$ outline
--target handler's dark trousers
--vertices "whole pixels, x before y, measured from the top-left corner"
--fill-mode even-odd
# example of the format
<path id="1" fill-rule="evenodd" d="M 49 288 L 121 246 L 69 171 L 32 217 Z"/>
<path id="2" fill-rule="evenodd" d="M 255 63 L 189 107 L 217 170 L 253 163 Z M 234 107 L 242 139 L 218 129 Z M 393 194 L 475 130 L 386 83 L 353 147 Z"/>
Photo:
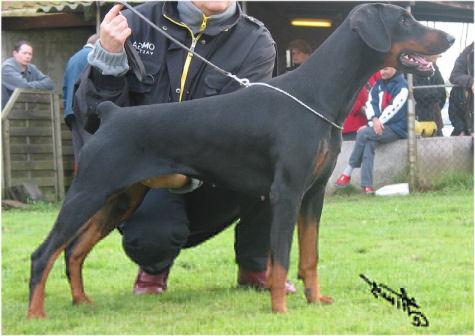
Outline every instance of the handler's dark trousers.
<path id="1" fill-rule="evenodd" d="M 382 134 L 378 136 L 372 127 L 366 127 L 357 132 L 356 141 L 349 161 L 349 165 L 354 168 L 361 168 L 361 187 L 373 186 L 373 171 L 375 151 L 375 147 L 377 143 L 388 143 L 396 140 L 400 138 L 389 126 L 385 126 Z"/>
<path id="2" fill-rule="evenodd" d="M 164 189 L 151 189 L 145 197 L 141 205 L 130 219 L 120 227 L 123 234 L 123 246 L 127 255 L 148 273 L 157 274 L 171 266 L 181 249 L 197 245 L 225 229 L 239 218 L 241 219 L 235 230 L 235 250 L 237 263 L 244 269 L 256 272 L 265 270 L 267 266 L 268 253 L 270 248 L 270 209 L 268 200 L 262 201 L 256 198 L 251 199 L 239 197 L 232 192 L 210 186 L 206 184 L 193 192 L 183 195 L 171 193 Z"/>

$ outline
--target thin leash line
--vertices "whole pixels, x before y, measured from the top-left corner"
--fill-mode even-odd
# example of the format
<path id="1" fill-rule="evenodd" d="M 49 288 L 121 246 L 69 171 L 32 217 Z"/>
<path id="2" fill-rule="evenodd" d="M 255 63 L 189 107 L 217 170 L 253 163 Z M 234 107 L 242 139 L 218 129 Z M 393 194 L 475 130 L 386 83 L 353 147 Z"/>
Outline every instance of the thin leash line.
<path id="1" fill-rule="evenodd" d="M 172 41 L 198 58 L 202 61 L 209 65 L 219 72 L 236 80 L 241 83 L 236 76 L 232 77 L 230 73 L 220 68 L 214 64 L 192 50 L 177 40 L 165 31 L 159 27 L 151 21 L 141 13 L 124 1 L 117 1 L 126 7 L 159 32 L 170 40 Z"/>
<path id="2" fill-rule="evenodd" d="M 257 82 L 253 83 L 249 83 L 249 86 L 254 86 L 256 85 L 268 87 L 285 95 L 292 99 L 307 109 L 322 119 L 338 129 L 342 130 L 343 127 L 330 120 L 326 117 L 309 106 L 294 96 L 287 92 L 279 88 L 273 86 L 266 83 L 260 82 Z"/>
<path id="3" fill-rule="evenodd" d="M 309 106 L 300 100 L 289 93 L 281 89 L 266 83 L 260 82 L 251 83 L 248 78 L 241 78 L 229 72 L 222 69 L 206 59 L 177 40 L 169 34 L 155 24 L 147 18 L 141 13 L 124 1 L 117 1 L 122 4 L 163 35 L 196 57 L 222 74 L 238 82 L 241 86 L 248 87 L 254 86 L 258 85 L 267 87 L 283 94 L 287 96 L 304 107 L 311 112 L 341 131 L 343 127 L 330 120 L 326 117 Z"/>

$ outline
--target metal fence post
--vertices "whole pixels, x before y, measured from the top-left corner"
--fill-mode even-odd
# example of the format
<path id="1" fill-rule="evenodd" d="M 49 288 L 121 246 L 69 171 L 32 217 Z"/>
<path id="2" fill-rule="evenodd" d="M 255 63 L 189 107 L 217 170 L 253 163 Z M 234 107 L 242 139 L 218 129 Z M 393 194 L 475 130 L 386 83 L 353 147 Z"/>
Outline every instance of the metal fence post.
<path id="1" fill-rule="evenodd" d="M 415 191 L 417 188 L 417 143 L 415 131 L 415 102 L 413 94 L 413 74 L 407 74 L 407 78 L 409 94 L 408 99 L 407 123 L 408 135 L 408 158 L 409 180 L 409 187 L 411 192 Z"/>
<path id="2" fill-rule="evenodd" d="M 416 183 L 417 148 L 415 130 L 415 102 L 413 94 L 413 74 L 407 74 L 408 90 L 409 90 L 408 103 L 407 119 L 408 127 L 408 158 L 409 180 L 409 188 L 411 192 L 416 191 Z M 412 0 L 406 9 L 411 13 L 411 7 L 414 3 Z"/>

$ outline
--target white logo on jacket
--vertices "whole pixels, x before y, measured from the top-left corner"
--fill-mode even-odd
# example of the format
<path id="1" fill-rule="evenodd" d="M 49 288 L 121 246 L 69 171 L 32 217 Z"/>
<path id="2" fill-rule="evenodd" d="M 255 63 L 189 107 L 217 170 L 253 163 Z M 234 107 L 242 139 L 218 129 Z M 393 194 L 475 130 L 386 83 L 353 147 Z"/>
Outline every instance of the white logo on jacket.
<path id="1" fill-rule="evenodd" d="M 138 53 L 143 54 L 149 55 L 153 55 L 155 49 L 155 45 L 151 42 L 140 42 L 134 41 L 133 44 Z"/>

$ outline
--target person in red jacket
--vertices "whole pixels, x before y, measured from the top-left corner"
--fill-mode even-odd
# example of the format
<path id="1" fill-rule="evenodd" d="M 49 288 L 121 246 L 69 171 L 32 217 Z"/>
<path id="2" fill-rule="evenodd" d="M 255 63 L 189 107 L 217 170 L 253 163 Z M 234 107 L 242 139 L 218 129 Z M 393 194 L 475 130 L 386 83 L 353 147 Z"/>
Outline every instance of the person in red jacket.
<path id="1" fill-rule="evenodd" d="M 368 94 L 371 89 L 374 85 L 377 80 L 381 79 L 380 71 L 376 71 L 368 80 L 359 93 L 359 94 L 353 105 L 353 106 L 344 123 L 342 132 L 343 140 L 346 141 L 351 140 L 355 140 L 357 132 L 362 126 L 366 126 L 367 122 L 367 118 L 364 110 L 365 108 L 365 104 L 368 98 Z"/>

